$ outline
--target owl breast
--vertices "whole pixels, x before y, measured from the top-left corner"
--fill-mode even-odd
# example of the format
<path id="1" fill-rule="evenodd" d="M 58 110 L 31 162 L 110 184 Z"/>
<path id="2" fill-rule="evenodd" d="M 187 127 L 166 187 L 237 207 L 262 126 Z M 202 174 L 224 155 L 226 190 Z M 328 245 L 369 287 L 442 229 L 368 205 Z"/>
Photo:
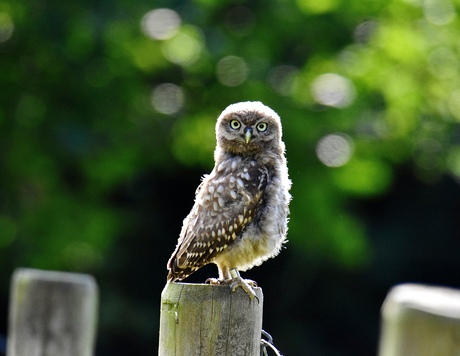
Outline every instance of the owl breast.
<path id="1" fill-rule="evenodd" d="M 288 204 L 290 199 L 288 191 L 289 181 L 287 174 L 283 168 L 283 161 L 275 160 L 273 165 L 264 165 L 257 161 L 252 159 L 231 158 L 229 162 L 223 162 L 218 167 L 235 167 L 229 176 L 234 177 L 239 184 L 239 188 L 232 197 L 241 202 L 235 205 L 241 204 L 253 206 L 253 214 L 248 222 L 241 230 L 239 234 L 229 246 L 219 254 L 215 256 L 212 262 L 230 268 L 236 268 L 242 271 L 247 270 L 278 254 L 285 240 L 287 225 Z M 234 186 L 230 185 L 230 192 Z M 235 214 L 234 210 L 230 215 Z M 234 180 L 229 178 L 229 182 Z"/>

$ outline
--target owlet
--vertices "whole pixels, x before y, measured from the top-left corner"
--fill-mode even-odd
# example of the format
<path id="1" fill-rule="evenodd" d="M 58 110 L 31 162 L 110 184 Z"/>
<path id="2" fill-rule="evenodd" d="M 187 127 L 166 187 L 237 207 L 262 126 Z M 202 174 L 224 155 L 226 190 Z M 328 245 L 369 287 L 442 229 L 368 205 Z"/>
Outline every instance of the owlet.
<path id="1" fill-rule="evenodd" d="M 259 102 L 240 102 L 227 107 L 218 118 L 216 125 L 217 145 L 214 154 L 215 166 L 210 174 L 204 176 L 196 192 L 195 203 L 190 213 L 184 220 L 178 243 L 167 265 L 169 271 L 168 282 L 182 280 L 206 264 L 213 263 L 217 265 L 220 279 L 210 279 L 210 283 L 229 284 L 233 292 L 238 287 L 242 287 L 251 298 L 256 295 L 250 285 L 255 285 L 253 281 L 243 280 L 238 271 L 245 271 L 278 254 L 286 238 L 289 209 L 291 181 L 288 176 L 280 118 L 273 110 Z"/>

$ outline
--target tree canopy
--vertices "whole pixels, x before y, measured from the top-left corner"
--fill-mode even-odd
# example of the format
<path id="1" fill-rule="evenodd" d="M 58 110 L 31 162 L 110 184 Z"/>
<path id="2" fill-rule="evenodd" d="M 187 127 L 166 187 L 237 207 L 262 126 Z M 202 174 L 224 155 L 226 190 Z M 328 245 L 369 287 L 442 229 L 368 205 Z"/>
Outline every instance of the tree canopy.
<path id="1" fill-rule="evenodd" d="M 155 353 L 159 295 L 166 279 L 165 264 L 174 247 L 183 219 L 192 205 L 194 191 L 201 175 L 209 172 L 213 164 L 215 119 L 226 106 L 237 101 L 262 101 L 281 116 L 293 188 L 288 243 L 281 255 L 246 275 L 259 281 L 266 295 L 265 322 L 284 354 L 316 353 L 328 356 L 374 352 L 378 334 L 378 309 L 389 286 L 407 280 L 460 286 L 460 280 L 447 276 L 460 267 L 454 252 L 459 246 L 460 116 L 460 25 L 457 2 L 449 0 L 374 0 L 178 1 L 85 0 L 80 2 L 4 0 L 0 5 L 0 231 L 2 320 L 6 320 L 6 304 L 10 274 L 18 266 L 94 273 L 102 288 L 99 354 Z M 196 277 L 201 282 L 216 271 L 211 268 Z"/>

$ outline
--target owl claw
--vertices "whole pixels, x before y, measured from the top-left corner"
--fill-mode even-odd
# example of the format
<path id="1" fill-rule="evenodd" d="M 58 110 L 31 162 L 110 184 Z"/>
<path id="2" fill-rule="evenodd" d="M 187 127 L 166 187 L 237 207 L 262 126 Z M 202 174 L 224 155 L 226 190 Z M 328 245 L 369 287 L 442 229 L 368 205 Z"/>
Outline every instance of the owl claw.
<path id="1" fill-rule="evenodd" d="M 255 281 L 242 279 L 238 270 L 234 268 L 229 271 L 231 278 L 230 283 L 230 287 L 233 293 L 238 287 L 240 287 L 247 293 L 251 300 L 255 298 L 259 301 L 253 289 L 253 287 L 257 287 L 257 285 Z"/>
<path id="2" fill-rule="evenodd" d="M 216 278 L 209 278 L 207 279 L 206 279 L 205 283 L 209 283 L 211 285 L 219 285 L 223 282 L 222 281 Z"/>
<path id="3" fill-rule="evenodd" d="M 259 301 L 259 299 L 256 295 L 253 289 L 257 287 L 257 283 L 255 281 L 248 279 L 243 279 L 238 274 L 237 276 L 227 280 L 222 280 L 215 278 L 210 278 L 206 279 L 205 283 L 209 283 L 211 285 L 228 285 L 233 293 L 240 286 L 248 295 L 251 300 L 255 298 Z"/>
<path id="4" fill-rule="evenodd" d="M 251 300 L 255 298 L 258 300 L 258 299 L 253 289 L 253 287 L 257 287 L 257 285 L 254 281 L 250 280 L 244 280 L 239 276 L 231 279 L 229 285 L 233 293 L 238 287 L 241 287 L 248 295 Z"/>

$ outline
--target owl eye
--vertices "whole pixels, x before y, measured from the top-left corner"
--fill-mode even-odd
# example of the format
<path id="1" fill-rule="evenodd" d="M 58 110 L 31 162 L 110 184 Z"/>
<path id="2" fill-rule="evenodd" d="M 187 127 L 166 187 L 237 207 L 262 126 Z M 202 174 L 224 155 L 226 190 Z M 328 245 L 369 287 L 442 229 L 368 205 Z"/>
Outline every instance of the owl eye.
<path id="1" fill-rule="evenodd" d="M 268 126 L 269 125 L 265 122 L 261 122 L 259 123 L 258 123 L 256 127 L 259 132 L 263 132 L 267 130 Z"/>
<path id="2" fill-rule="evenodd" d="M 234 119 L 230 121 L 230 127 L 235 130 L 239 129 L 241 126 L 241 124 L 238 120 Z"/>

